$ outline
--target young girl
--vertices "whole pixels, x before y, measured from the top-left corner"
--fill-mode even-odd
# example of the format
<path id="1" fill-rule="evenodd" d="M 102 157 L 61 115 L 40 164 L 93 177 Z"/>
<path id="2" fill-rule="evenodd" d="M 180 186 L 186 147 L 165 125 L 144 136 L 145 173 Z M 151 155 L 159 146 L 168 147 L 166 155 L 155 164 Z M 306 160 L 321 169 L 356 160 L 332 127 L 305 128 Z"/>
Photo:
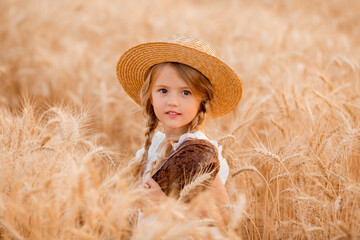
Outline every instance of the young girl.
<path id="1" fill-rule="evenodd" d="M 124 89 L 133 100 L 142 107 L 147 120 L 144 147 L 137 152 L 136 156 L 138 160 L 136 167 L 136 173 L 146 189 L 148 197 L 154 201 L 163 201 L 169 197 L 164 193 L 163 188 L 152 177 L 175 152 L 180 156 L 189 156 L 191 161 L 207 161 L 197 156 L 211 156 L 201 153 L 186 155 L 181 153 L 181 147 L 184 143 L 198 139 L 204 140 L 217 150 L 217 159 L 220 167 L 216 176 L 208 187 L 218 206 L 229 204 L 229 198 L 224 186 L 229 172 L 228 164 L 221 154 L 222 148 L 214 140 L 209 140 L 203 132 L 203 124 L 206 118 L 215 118 L 230 112 L 240 101 L 242 91 L 240 79 L 232 69 L 215 56 L 215 51 L 202 41 L 190 37 L 176 36 L 165 41 L 159 42 L 152 42 L 138 45 L 125 52 L 120 58 L 117 65 L 117 76 Z M 160 123 L 164 133 L 155 130 Z M 194 152 L 205 151 L 197 148 Z"/>

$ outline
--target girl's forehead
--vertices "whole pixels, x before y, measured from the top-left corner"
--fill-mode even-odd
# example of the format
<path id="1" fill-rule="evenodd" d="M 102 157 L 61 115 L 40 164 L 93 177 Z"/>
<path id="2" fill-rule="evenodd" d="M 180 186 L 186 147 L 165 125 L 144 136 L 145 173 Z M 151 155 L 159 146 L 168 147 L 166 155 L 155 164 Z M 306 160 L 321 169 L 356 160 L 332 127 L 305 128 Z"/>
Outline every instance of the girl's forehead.
<path id="1" fill-rule="evenodd" d="M 168 86 L 170 87 L 189 88 L 189 86 L 187 83 L 177 72 L 171 65 L 167 65 L 157 73 L 154 79 L 153 87 L 154 86 Z"/>

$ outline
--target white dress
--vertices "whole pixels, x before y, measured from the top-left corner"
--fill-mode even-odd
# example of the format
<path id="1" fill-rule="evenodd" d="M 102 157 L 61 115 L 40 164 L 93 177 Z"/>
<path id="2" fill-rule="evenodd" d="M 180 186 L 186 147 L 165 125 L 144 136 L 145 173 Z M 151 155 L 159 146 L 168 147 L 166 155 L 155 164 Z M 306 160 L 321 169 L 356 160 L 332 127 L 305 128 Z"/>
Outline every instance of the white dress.
<path id="1" fill-rule="evenodd" d="M 223 184 L 225 184 L 229 174 L 229 166 L 225 158 L 222 157 L 222 146 L 218 146 L 217 142 L 206 137 L 205 133 L 199 131 L 192 133 L 186 133 L 181 136 L 180 137 L 178 142 L 174 144 L 174 150 L 176 150 L 186 139 L 190 138 L 203 139 L 207 140 L 215 146 L 218 150 L 218 156 L 220 164 L 220 168 L 218 174 Z M 143 178 L 143 184 L 150 178 L 150 172 L 151 164 L 159 158 L 159 154 L 157 150 L 159 146 L 165 139 L 165 134 L 160 132 L 156 132 L 152 138 L 152 142 L 149 148 L 148 153 L 148 160 Z M 149 222 L 150 218 L 142 219 L 142 213 L 143 212 L 139 211 L 138 226 L 146 222 Z M 139 158 L 144 152 L 144 148 L 142 148 L 136 152 L 136 158 Z"/>
<path id="2" fill-rule="evenodd" d="M 213 140 L 208 139 L 204 133 L 199 131 L 192 133 L 185 133 L 180 137 L 178 142 L 174 144 L 174 150 L 176 150 L 186 139 L 190 138 L 203 139 L 207 140 L 215 146 L 218 150 L 218 156 L 220 164 L 220 168 L 218 174 L 224 185 L 225 184 L 229 173 L 229 167 L 226 159 L 222 157 L 222 146 L 218 146 L 217 142 Z M 148 160 L 143 178 L 144 183 L 150 177 L 149 173 L 151 164 L 159 158 L 159 154 L 157 150 L 159 146 L 165 138 L 165 134 L 160 132 L 156 132 L 152 138 L 152 142 L 149 148 L 148 153 Z M 144 152 L 144 148 L 141 149 L 136 152 L 136 158 L 139 158 Z"/>

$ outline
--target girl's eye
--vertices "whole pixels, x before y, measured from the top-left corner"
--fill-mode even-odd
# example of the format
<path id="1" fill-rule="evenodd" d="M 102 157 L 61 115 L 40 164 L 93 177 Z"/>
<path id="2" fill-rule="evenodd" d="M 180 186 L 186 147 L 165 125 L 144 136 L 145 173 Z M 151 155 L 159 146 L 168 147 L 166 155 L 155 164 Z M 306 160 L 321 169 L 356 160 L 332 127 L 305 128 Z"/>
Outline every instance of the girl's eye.
<path id="1" fill-rule="evenodd" d="M 191 92 L 188 90 L 184 90 L 183 89 L 182 94 L 186 96 L 191 95 Z"/>
<path id="2" fill-rule="evenodd" d="M 167 90 L 165 89 L 160 89 L 159 92 L 163 94 L 166 94 L 167 92 Z"/>

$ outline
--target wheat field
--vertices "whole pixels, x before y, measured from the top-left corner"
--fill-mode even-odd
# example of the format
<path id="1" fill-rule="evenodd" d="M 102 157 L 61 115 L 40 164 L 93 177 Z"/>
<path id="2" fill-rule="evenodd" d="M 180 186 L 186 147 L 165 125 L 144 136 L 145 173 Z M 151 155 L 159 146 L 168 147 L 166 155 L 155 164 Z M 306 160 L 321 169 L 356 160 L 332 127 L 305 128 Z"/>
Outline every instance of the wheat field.
<path id="1" fill-rule="evenodd" d="M 336 1 L 237 0 L 129 1 L 118 0 L 90 1 L 1 0 L 0 6 L 0 239 L 264 239 L 360 239 L 360 1 L 352 0 Z M 127 167 L 144 140 L 145 123 L 141 110 L 124 92 L 116 79 L 115 66 L 120 55 L 130 47 L 143 42 L 160 40 L 174 34 L 185 34 L 205 40 L 217 51 L 217 55 L 238 73 L 243 82 L 243 98 L 235 110 L 222 118 L 208 121 L 206 125 L 207 134 L 220 142 L 231 169 L 226 186 L 232 203 L 229 207 L 233 212 L 230 224 L 226 226 L 216 212 L 209 218 L 200 218 L 194 213 L 206 194 L 187 206 L 170 201 L 160 205 L 152 205 L 144 200 L 142 190 L 135 182 Z M 148 206 L 145 214 L 156 212 L 158 217 L 148 224 L 135 228 L 133 224 L 138 208 L 144 204 Z M 217 225 L 220 231 L 216 236 L 208 223 Z"/>

